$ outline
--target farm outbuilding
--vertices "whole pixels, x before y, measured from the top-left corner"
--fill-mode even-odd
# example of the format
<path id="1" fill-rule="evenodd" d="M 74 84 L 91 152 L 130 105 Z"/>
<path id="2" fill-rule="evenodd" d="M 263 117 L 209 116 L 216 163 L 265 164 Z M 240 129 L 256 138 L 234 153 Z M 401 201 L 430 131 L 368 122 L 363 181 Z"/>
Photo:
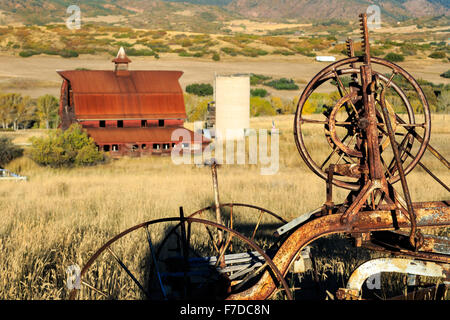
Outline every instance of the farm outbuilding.
<path id="1" fill-rule="evenodd" d="M 162 154 L 169 153 L 179 143 L 181 138 L 172 138 L 172 133 L 176 130 L 182 128 L 186 119 L 186 113 L 182 88 L 179 83 L 179 79 L 184 72 L 178 71 L 152 71 L 142 70 L 130 71 L 127 66 L 131 61 L 126 55 L 122 47 L 114 60 L 115 70 L 80 70 L 58 71 L 63 80 L 61 91 L 60 108 L 61 127 L 64 131 L 72 124 L 78 122 L 94 140 L 99 148 L 116 156 L 128 155 L 137 156 L 144 154 Z M 191 137 L 190 142 L 183 141 L 183 147 L 194 149 L 193 132 L 186 129 Z M 202 137 L 200 142 L 203 146 L 210 142 Z"/>
<path id="2" fill-rule="evenodd" d="M 215 100 L 215 134 L 223 139 L 229 139 L 233 140 L 238 139 L 243 139 L 245 135 L 245 130 L 250 128 L 250 74 L 237 74 L 235 75 L 216 75 L 215 80 L 214 100 Z"/>

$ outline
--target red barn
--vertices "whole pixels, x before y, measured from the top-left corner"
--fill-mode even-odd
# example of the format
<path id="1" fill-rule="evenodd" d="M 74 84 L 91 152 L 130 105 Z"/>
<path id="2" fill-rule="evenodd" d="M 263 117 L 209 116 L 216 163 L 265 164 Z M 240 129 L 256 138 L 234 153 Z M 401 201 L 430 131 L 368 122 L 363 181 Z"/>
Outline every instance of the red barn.
<path id="1" fill-rule="evenodd" d="M 172 138 L 173 131 L 183 127 L 186 115 L 183 92 L 178 80 L 184 72 L 178 71 L 128 71 L 128 65 L 131 61 L 121 47 L 117 56 L 113 61 L 115 65 L 115 71 L 91 70 L 80 70 L 58 71 L 63 80 L 61 91 L 60 108 L 61 127 L 64 131 L 73 123 L 79 122 L 100 148 L 114 156 L 129 155 L 139 156 L 143 154 L 161 154 L 170 153 L 173 147 L 182 140 Z M 183 147 L 197 149 L 209 142 L 202 137 L 201 146 L 193 146 L 193 131 L 187 131 L 191 138 Z"/>

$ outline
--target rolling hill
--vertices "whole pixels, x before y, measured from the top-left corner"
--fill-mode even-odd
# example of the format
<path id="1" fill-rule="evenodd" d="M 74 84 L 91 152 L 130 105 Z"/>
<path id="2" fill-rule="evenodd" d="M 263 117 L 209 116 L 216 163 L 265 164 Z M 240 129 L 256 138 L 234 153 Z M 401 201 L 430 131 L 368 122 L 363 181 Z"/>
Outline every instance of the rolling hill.
<path id="1" fill-rule="evenodd" d="M 380 6 L 383 19 L 392 21 L 425 16 L 449 15 L 450 11 L 450 2 L 445 0 L 376 0 L 372 1 L 360 0 L 233 0 L 227 7 L 231 11 L 238 12 L 243 15 L 250 18 L 317 20 L 327 20 L 331 19 L 354 20 L 360 12 L 365 12 L 368 7 L 373 4 Z"/>
<path id="2" fill-rule="evenodd" d="M 170 30 L 203 31 L 216 31 L 221 28 L 221 22 L 244 18 L 270 21 L 293 20 L 300 22 L 309 21 L 349 20 L 356 21 L 358 13 L 366 11 L 367 7 L 372 4 L 376 4 L 380 6 L 382 14 L 382 20 L 390 22 L 401 21 L 412 18 L 427 16 L 450 15 L 450 2 L 446 0 L 85 0 L 81 1 L 67 0 L 1 0 L 0 5 L 0 16 L 5 21 L 15 21 L 29 25 L 35 24 L 40 25 L 57 22 L 63 22 L 68 16 L 66 10 L 69 5 L 76 4 L 80 6 L 83 18 L 107 16 L 114 16 L 125 17 L 126 26 L 134 27 L 159 28 Z M 5 23 L 0 18 L 0 25 Z"/>

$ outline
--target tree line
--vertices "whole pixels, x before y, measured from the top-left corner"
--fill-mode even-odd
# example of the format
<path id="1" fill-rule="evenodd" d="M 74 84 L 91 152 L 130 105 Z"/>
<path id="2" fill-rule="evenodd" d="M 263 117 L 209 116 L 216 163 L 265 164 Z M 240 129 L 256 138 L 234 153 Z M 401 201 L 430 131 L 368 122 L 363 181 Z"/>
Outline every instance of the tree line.
<path id="1" fill-rule="evenodd" d="M 17 93 L 0 93 L 0 128 L 6 130 L 10 129 L 14 130 L 34 128 L 43 128 L 48 129 L 57 127 L 59 120 L 58 112 L 59 102 L 55 96 L 47 94 L 34 99 L 28 96 Z"/>

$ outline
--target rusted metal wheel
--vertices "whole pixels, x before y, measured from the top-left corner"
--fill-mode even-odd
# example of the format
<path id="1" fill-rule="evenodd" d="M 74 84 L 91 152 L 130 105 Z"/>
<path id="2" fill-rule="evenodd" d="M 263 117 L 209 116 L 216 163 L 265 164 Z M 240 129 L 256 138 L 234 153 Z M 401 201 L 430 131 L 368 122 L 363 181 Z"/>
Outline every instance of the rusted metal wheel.
<path id="1" fill-rule="evenodd" d="M 364 57 L 351 57 L 334 63 L 320 71 L 311 81 L 305 89 L 299 100 L 295 117 L 294 132 L 297 147 L 303 159 L 310 169 L 323 179 L 327 179 L 326 167 L 332 164 L 352 164 L 365 157 L 365 148 L 362 135 L 367 124 L 364 112 L 364 105 L 362 101 L 359 64 L 363 63 Z M 390 147 L 390 143 L 384 122 L 381 107 L 380 95 L 382 88 L 387 87 L 386 105 L 388 106 L 390 118 L 400 150 L 405 174 L 409 173 L 418 163 L 426 150 L 430 137 L 431 126 L 429 105 L 422 90 L 416 80 L 402 68 L 388 61 L 378 58 L 371 58 L 374 78 L 373 88 L 376 92 L 376 108 L 378 124 L 378 135 L 381 155 L 386 177 L 389 183 L 397 183 L 400 178 Z M 333 185 L 356 191 L 361 186 L 356 178 L 334 176 Z M 320 96 L 321 92 L 336 92 L 335 96 L 328 100 Z M 323 128 L 324 132 L 323 139 L 317 136 L 317 128 Z M 312 114 L 320 109 L 319 115 Z"/>
<path id="2" fill-rule="evenodd" d="M 70 299 L 80 298 L 85 299 L 153 299 L 158 300 L 181 299 L 225 299 L 230 295 L 247 289 L 266 271 L 273 275 L 273 279 L 283 290 L 287 299 L 292 299 L 289 287 L 281 274 L 267 253 L 252 240 L 229 228 L 211 221 L 189 217 L 185 218 L 180 207 L 180 217 L 154 220 L 143 223 L 126 230 L 111 239 L 95 252 L 81 270 L 81 281 L 83 285 L 81 290 L 71 290 Z M 136 244 L 131 250 L 124 251 L 120 241 Z M 217 243 L 217 233 L 222 232 L 224 243 Z M 230 246 L 236 254 L 228 254 Z M 168 231 L 169 237 L 164 236 Z M 110 253 L 109 258 L 105 253 Z"/>
<path id="3" fill-rule="evenodd" d="M 265 250 L 273 248 L 280 239 L 273 236 L 277 228 L 287 223 L 285 219 L 273 212 L 258 206 L 248 204 L 236 203 L 226 203 L 218 205 L 220 206 L 222 224 L 226 225 L 227 227 L 240 233 L 256 243 Z M 199 218 L 210 221 L 216 221 L 215 213 L 216 207 L 213 205 L 201 209 L 189 215 L 188 218 Z M 172 230 L 168 232 L 166 237 L 162 242 L 162 244 L 177 230 L 179 226 L 174 226 Z"/>

